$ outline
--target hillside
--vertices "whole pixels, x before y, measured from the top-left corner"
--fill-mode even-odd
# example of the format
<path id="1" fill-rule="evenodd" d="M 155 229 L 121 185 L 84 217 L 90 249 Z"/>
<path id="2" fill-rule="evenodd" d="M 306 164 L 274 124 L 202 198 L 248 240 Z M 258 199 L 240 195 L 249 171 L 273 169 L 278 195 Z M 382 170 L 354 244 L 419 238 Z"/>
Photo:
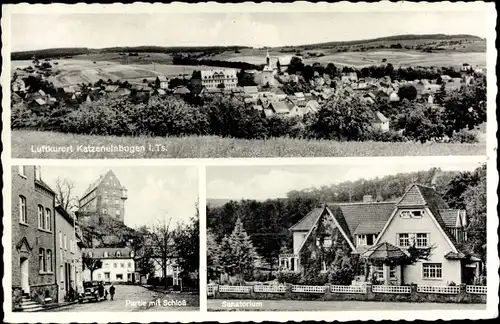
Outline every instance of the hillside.
<path id="1" fill-rule="evenodd" d="M 29 60 L 34 56 L 40 59 L 65 57 L 85 54 L 90 55 L 109 53 L 123 53 L 123 55 L 127 55 L 139 53 L 161 53 L 165 54 L 186 53 L 199 53 L 207 55 L 228 52 L 233 52 L 252 48 L 245 46 L 198 46 L 194 47 L 172 46 L 140 46 L 130 47 L 124 46 L 103 48 L 99 49 L 91 48 L 52 48 L 39 50 L 11 52 L 11 60 Z M 429 34 L 427 35 L 402 35 L 390 36 L 372 39 L 348 41 L 335 41 L 322 43 L 293 46 L 274 47 L 269 49 L 281 50 L 285 52 L 289 51 L 319 49 L 346 48 L 355 48 L 375 46 L 389 46 L 395 44 L 401 44 L 402 46 L 417 45 L 435 45 L 440 46 L 452 45 L 465 43 L 477 45 L 478 51 L 482 51 L 481 49 L 483 42 L 485 48 L 485 40 L 476 36 L 459 34 L 455 35 L 435 34 Z"/>
<path id="2" fill-rule="evenodd" d="M 143 237 L 140 232 L 127 226 L 113 218 L 107 215 L 99 215 L 92 213 L 78 213 L 77 215 L 83 242 L 86 247 L 100 248 L 105 247 L 124 247 L 128 242 L 132 243 L 132 247 L 139 246 L 143 239 Z"/>

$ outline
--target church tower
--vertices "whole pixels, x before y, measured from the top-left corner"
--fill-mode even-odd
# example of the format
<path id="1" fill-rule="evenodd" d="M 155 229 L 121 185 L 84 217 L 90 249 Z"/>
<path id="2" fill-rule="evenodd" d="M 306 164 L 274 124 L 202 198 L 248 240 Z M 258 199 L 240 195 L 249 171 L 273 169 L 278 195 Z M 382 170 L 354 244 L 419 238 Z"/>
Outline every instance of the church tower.
<path id="1" fill-rule="evenodd" d="M 271 64 L 270 59 L 270 58 L 268 50 L 267 49 L 266 62 L 266 66 L 270 67 L 270 62 Z"/>

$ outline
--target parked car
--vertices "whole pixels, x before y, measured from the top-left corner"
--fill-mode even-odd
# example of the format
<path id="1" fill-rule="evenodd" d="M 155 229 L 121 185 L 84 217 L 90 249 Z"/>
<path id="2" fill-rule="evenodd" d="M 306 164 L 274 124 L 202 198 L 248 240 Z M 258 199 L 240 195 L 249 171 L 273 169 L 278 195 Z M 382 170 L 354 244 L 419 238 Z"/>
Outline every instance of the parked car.
<path id="1" fill-rule="evenodd" d="M 104 289 L 104 284 L 103 282 L 95 281 L 86 281 L 88 282 L 83 282 L 84 292 L 80 295 L 78 299 L 79 303 L 90 302 L 97 302 L 102 301 L 107 299 L 107 292 L 105 288 Z M 102 285 L 102 293 L 100 293 L 100 288 Z"/>

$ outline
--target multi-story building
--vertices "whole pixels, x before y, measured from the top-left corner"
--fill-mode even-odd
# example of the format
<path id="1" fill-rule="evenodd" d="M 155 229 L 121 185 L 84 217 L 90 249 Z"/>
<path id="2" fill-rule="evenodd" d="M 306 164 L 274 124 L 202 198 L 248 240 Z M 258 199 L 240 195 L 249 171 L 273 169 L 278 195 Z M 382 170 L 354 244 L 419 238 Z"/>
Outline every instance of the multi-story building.
<path id="1" fill-rule="evenodd" d="M 40 168 L 35 166 L 15 166 L 11 168 L 12 182 L 12 262 L 12 278 L 13 308 L 19 308 L 24 297 L 41 304 L 56 302 L 58 290 L 56 282 L 55 261 L 55 219 L 54 215 L 55 203 L 55 193 L 46 183 L 42 181 Z"/>
<path id="2" fill-rule="evenodd" d="M 127 190 L 120 182 L 114 173 L 110 170 L 105 175 L 101 175 L 95 182 L 91 184 L 82 196 L 79 202 L 80 208 L 80 212 L 91 213 L 96 213 L 113 217 L 122 222 L 124 221 L 125 211 L 125 202 L 127 198 Z"/>
<path id="3" fill-rule="evenodd" d="M 381 202 L 373 201 L 370 196 L 365 196 L 364 202 L 356 203 L 338 203 L 326 204 L 313 210 L 291 228 L 293 235 L 293 253 L 280 255 L 280 267 L 294 271 L 302 271 L 304 266 L 301 262 L 303 253 L 315 251 L 323 271 L 328 271 L 336 261 L 328 258 L 331 253 L 338 254 L 339 249 L 343 251 L 343 255 L 358 255 L 364 264 L 360 272 L 360 280 L 375 280 L 388 285 L 393 284 L 400 285 L 405 284 L 444 285 L 451 284 L 472 283 L 479 277 L 481 270 L 481 260 L 459 248 L 468 239 L 465 230 L 467 223 L 466 211 L 450 208 L 433 188 L 418 184 L 412 184 L 398 201 Z M 408 262 L 411 258 L 410 249 L 430 252 L 427 256 Z"/>
<path id="4" fill-rule="evenodd" d="M 202 86 L 209 90 L 212 89 L 222 88 L 225 89 L 233 89 L 237 87 L 238 81 L 236 73 L 236 70 L 232 69 L 224 69 L 220 70 L 201 70 L 201 80 Z"/>
<path id="5" fill-rule="evenodd" d="M 55 210 L 56 226 L 57 233 L 55 237 L 56 241 L 56 264 L 57 278 L 59 289 L 59 303 L 70 297 L 72 292 L 77 292 L 81 286 L 81 281 L 83 280 L 82 271 L 82 257 L 81 253 L 82 243 L 77 233 L 77 227 L 76 216 L 71 212 L 66 211 L 62 206 L 56 206 Z"/>
<path id="6" fill-rule="evenodd" d="M 103 281 L 107 283 L 112 282 L 128 282 L 135 283 L 138 278 L 135 269 L 135 255 L 133 250 L 127 247 L 123 248 L 85 248 L 82 252 L 84 258 L 98 259 L 102 262 L 102 266 L 91 273 L 90 269 L 86 268 L 84 270 L 84 280 L 87 281 L 93 280 L 94 281 Z"/>

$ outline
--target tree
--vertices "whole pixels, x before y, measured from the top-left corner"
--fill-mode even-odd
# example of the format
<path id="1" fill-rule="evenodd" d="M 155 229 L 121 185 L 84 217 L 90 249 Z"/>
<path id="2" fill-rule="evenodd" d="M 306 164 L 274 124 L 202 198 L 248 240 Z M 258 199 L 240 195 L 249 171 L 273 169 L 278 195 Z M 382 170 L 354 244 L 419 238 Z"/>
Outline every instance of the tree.
<path id="1" fill-rule="evenodd" d="M 436 102 L 436 104 L 441 105 L 443 105 L 447 96 L 446 87 L 444 83 L 442 83 L 439 90 L 437 91 L 435 96 Z"/>
<path id="2" fill-rule="evenodd" d="M 210 279 L 214 278 L 218 278 L 219 274 L 220 274 L 221 268 L 219 260 L 220 249 L 211 230 L 207 228 L 207 241 L 206 245 L 207 251 L 207 278 Z"/>
<path id="3" fill-rule="evenodd" d="M 444 136 L 445 128 L 443 124 L 443 118 L 441 110 L 426 104 L 415 104 L 410 112 L 406 113 L 404 112 L 398 116 L 397 124 L 399 129 L 403 129 L 403 135 L 423 143 L 435 139 L 439 139 Z"/>
<path id="4" fill-rule="evenodd" d="M 91 257 L 93 256 L 86 255 L 82 256 L 82 262 L 84 269 L 88 269 L 90 272 L 90 281 L 93 281 L 93 274 L 95 270 L 102 268 L 102 260 Z"/>
<path id="5" fill-rule="evenodd" d="M 185 278 L 191 273 L 195 273 L 198 274 L 199 268 L 199 255 L 200 251 L 199 242 L 199 216 L 198 207 L 196 207 L 196 215 L 190 219 L 190 224 L 182 224 L 174 233 L 174 238 L 175 246 L 178 258 L 178 263 L 181 269 L 181 276 Z"/>
<path id="6" fill-rule="evenodd" d="M 159 222 L 151 227 L 149 234 L 150 239 L 154 252 L 154 259 L 159 265 L 162 270 L 162 274 L 164 279 L 165 290 L 167 287 L 167 274 L 168 260 L 172 259 L 175 255 L 174 232 L 170 228 L 171 218 L 169 218 L 167 222 Z"/>
<path id="7" fill-rule="evenodd" d="M 260 258 L 255 249 L 250 238 L 247 234 L 240 219 L 238 218 L 234 227 L 233 231 L 230 236 L 223 239 L 221 250 L 224 251 L 220 260 L 222 267 L 228 274 L 244 276 L 251 274 L 256 267 L 260 262 Z M 223 256 L 227 254 L 227 258 Z"/>
<path id="8" fill-rule="evenodd" d="M 79 206 L 79 201 L 74 195 L 74 190 L 75 186 L 73 181 L 66 179 L 57 178 L 56 182 L 55 191 L 56 195 L 55 200 L 56 200 L 56 204 L 61 206 L 64 210 L 69 211 L 73 208 Z"/>
<path id="9" fill-rule="evenodd" d="M 412 85 L 403 85 L 405 86 L 401 86 L 398 91 L 398 95 L 401 100 L 404 99 L 408 99 L 409 101 L 413 101 L 417 96 L 417 89 Z"/>

